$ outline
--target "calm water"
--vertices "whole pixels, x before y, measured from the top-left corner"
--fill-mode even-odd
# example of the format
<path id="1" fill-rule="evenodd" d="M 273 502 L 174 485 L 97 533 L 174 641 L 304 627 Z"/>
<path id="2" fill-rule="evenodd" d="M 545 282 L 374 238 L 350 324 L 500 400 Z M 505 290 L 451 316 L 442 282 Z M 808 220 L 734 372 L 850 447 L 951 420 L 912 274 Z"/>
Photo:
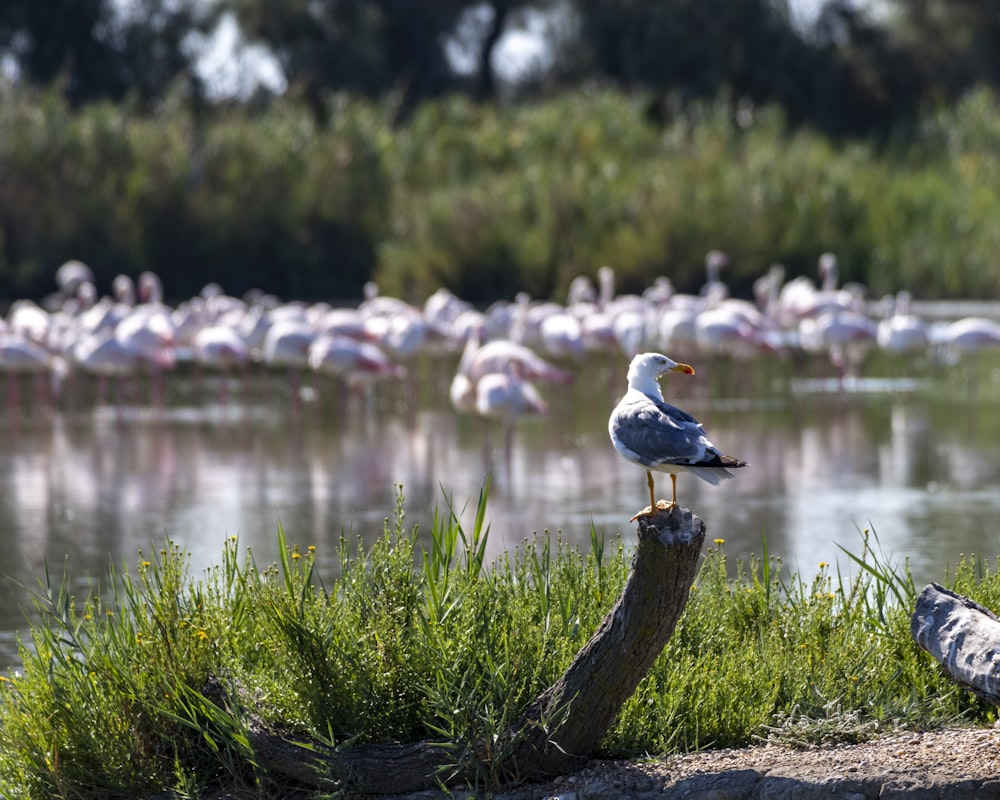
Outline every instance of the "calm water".
<path id="1" fill-rule="evenodd" d="M 342 532 L 374 539 L 394 510 L 396 486 L 402 484 L 408 522 L 426 530 L 435 508 L 446 514 L 450 502 L 469 525 L 483 480 L 493 474 L 488 511 L 493 554 L 547 529 L 588 547 L 591 524 L 608 538 L 635 536 L 630 516 L 646 504 L 645 475 L 615 454 L 606 432 L 607 414 L 624 389 L 624 361 L 588 364 L 571 389 L 542 388 L 552 413 L 518 426 L 508 458 L 501 433 L 481 419 L 455 416 L 445 400 L 453 362 L 424 365 L 411 383 L 384 386 L 366 397 L 343 397 L 333 381 L 312 385 L 299 411 L 291 407 L 281 376 L 258 376 L 248 388 L 234 383 L 226 406 L 214 401 L 210 383 L 195 396 L 186 378 L 172 375 L 172 402 L 159 411 L 142 404 L 96 410 L 85 400 L 55 412 L 8 412 L 0 418 L 0 576 L 0 656 L 0 665 L 16 662 L 14 638 L 45 565 L 58 576 L 66 569 L 78 593 L 106 577 L 109 564 L 134 566 L 140 550 L 158 549 L 168 537 L 190 553 L 194 575 L 218 560 L 225 538 L 236 534 L 262 564 L 275 560 L 278 524 L 292 543 L 317 546 L 321 565 L 331 568 Z M 706 521 L 709 539 L 722 538 L 731 556 L 759 553 L 765 536 L 769 552 L 810 577 L 820 561 L 851 565 L 838 545 L 859 553 L 864 529 L 873 529 L 887 554 L 908 560 L 918 582 L 941 578 L 962 553 L 995 558 L 1000 551 L 1000 415 L 997 408 L 998 364 L 982 362 L 938 371 L 922 364 L 881 366 L 881 375 L 839 387 L 819 371 L 774 365 L 698 364 L 696 377 L 673 376 L 665 381 L 666 394 L 700 418 L 716 445 L 752 464 L 720 488 L 681 475 L 678 499 Z M 669 495 L 669 477 L 657 476 L 657 496 Z"/>

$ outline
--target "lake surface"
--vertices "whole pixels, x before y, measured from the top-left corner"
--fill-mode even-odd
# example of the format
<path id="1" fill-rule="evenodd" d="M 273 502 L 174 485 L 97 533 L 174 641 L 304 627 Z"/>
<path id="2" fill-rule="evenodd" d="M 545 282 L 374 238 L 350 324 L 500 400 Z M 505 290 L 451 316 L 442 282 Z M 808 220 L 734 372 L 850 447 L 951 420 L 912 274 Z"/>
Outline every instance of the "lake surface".
<path id="1" fill-rule="evenodd" d="M 644 471 L 618 457 L 607 438 L 607 416 L 624 389 L 625 358 L 609 358 L 586 363 L 572 387 L 541 387 L 551 412 L 518 425 L 507 454 L 500 429 L 476 417 L 456 415 L 446 401 L 454 358 L 422 362 L 405 382 L 381 385 L 364 395 L 349 395 L 332 379 L 308 383 L 301 404 L 291 401 L 284 375 L 256 373 L 248 385 L 232 381 L 226 403 L 218 401 L 213 382 L 172 374 L 170 400 L 160 409 L 141 401 L 145 386 L 133 391 L 131 405 L 95 406 L 84 387 L 54 410 L 21 409 L 0 415 L 0 576 L 0 665 L 16 664 L 15 637 L 46 564 L 54 577 L 66 572 L 78 596 L 105 580 L 110 565 L 135 567 L 139 551 L 159 550 L 168 537 L 191 554 L 192 575 L 219 561 L 224 541 L 235 534 L 261 564 L 276 560 L 279 523 L 289 543 L 316 546 L 321 569 L 332 570 L 341 534 L 375 539 L 395 510 L 397 490 L 405 497 L 406 522 L 427 532 L 433 514 L 455 509 L 470 528 L 479 492 L 489 474 L 490 555 L 547 531 L 589 548 L 591 526 L 608 539 L 634 540 L 633 514 L 648 502 Z M 918 583 L 942 579 L 962 554 L 982 555 L 993 564 L 1000 550 L 1000 415 L 997 402 L 1000 362 L 981 359 L 945 368 L 922 361 L 876 364 L 843 385 L 816 364 L 697 363 L 697 376 L 672 376 L 663 381 L 667 397 L 699 417 L 715 444 L 751 465 L 717 488 L 682 474 L 678 481 L 678 500 L 706 520 L 708 541 L 721 538 L 733 559 L 766 550 L 811 579 L 821 561 L 852 569 L 840 546 L 860 554 L 863 530 L 874 530 L 882 549 L 899 563 L 906 559 Z M 669 496 L 669 476 L 657 475 L 657 496 Z"/>

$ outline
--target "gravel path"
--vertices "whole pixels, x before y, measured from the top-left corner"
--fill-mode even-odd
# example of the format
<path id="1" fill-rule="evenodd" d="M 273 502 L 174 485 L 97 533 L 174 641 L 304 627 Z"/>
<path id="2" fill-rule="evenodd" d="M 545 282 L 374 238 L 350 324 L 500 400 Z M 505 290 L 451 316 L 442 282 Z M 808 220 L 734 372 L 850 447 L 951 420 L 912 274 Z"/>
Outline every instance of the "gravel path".
<path id="1" fill-rule="evenodd" d="M 492 800 L 760 800 L 978 800 L 1000 799 L 1000 729 L 962 728 L 896 735 L 863 743 L 799 749 L 773 745 L 715 751 L 648 761 L 612 762 L 596 761 L 580 772 L 544 785 L 530 785 L 496 796 Z M 447 796 L 438 791 L 407 795 L 406 800 L 438 800 Z M 468 798 L 473 795 L 456 791 L 451 798 Z"/>
<path id="2" fill-rule="evenodd" d="M 544 787 L 527 787 L 508 796 L 513 800 L 559 797 L 563 800 L 660 800 L 678 798 L 693 800 L 810 800 L 829 797 L 847 800 L 962 800 L 966 798 L 1000 798 L 1000 729 L 953 729 L 897 735 L 858 744 L 799 749 L 771 745 L 739 749 L 721 750 L 654 761 L 610 764 L 597 763 L 575 776 L 566 777 Z"/>

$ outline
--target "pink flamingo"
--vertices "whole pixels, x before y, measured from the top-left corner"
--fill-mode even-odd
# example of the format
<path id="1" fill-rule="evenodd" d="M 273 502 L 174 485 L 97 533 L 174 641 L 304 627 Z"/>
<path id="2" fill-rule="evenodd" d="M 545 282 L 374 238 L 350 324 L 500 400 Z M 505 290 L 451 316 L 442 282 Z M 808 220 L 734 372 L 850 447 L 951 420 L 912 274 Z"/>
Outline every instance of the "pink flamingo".
<path id="1" fill-rule="evenodd" d="M 49 393 L 46 389 L 42 379 L 47 376 L 51 379 L 51 393 L 57 395 L 66 372 L 65 362 L 62 358 L 53 354 L 38 344 L 15 332 L 0 334 L 0 372 L 6 373 L 8 385 L 8 408 L 15 409 L 20 406 L 21 398 L 18 377 L 23 374 L 35 375 L 36 401 L 40 404 L 47 404 Z"/>
<path id="2" fill-rule="evenodd" d="M 148 365 L 152 375 L 152 391 L 154 402 L 161 406 L 164 400 L 163 371 L 173 369 L 176 363 L 175 342 L 175 329 L 168 313 L 157 307 L 139 306 L 121 320 L 114 329 L 114 336 L 123 349 L 133 354 L 139 363 Z"/>
<path id="3" fill-rule="evenodd" d="M 889 309 L 888 315 L 878 323 L 876 336 L 879 347 L 884 351 L 894 354 L 912 354 L 925 352 L 930 340 L 928 323 L 910 311 L 910 293 L 906 291 L 899 291 L 896 296 L 887 298 Z"/>
<path id="4" fill-rule="evenodd" d="M 235 369 L 241 370 L 245 390 L 247 377 L 247 367 L 250 361 L 250 352 L 249 348 L 238 332 L 228 325 L 219 324 L 207 326 L 196 331 L 193 338 L 193 352 L 196 369 L 208 368 L 222 372 L 219 400 L 222 405 L 228 404 L 228 388 L 227 379 L 229 371 Z"/>
<path id="5" fill-rule="evenodd" d="M 289 385 L 294 407 L 298 409 L 301 399 L 301 372 L 309 367 L 309 349 L 316 336 L 315 329 L 303 319 L 291 317 L 274 322 L 268 329 L 263 340 L 263 362 L 270 367 L 287 369 Z"/>
<path id="6" fill-rule="evenodd" d="M 504 372 L 490 373 L 481 377 L 477 382 L 475 388 L 475 411 L 481 417 L 499 422 L 503 432 L 504 444 L 504 462 L 509 473 L 513 444 L 513 435 L 515 426 L 523 417 L 548 414 L 548 406 L 532 383 L 524 379 L 517 364 L 513 364 Z"/>
<path id="7" fill-rule="evenodd" d="M 139 367 L 139 359 L 136 353 L 116 338 L 112 330 L 102 330 L 88 335 L 72 346 L 70 353 L 73 364 L 86 373 L 96 377 L 98 381 L 97 400 L 99 405 L 105 404 L 107 399 L 107 382 L 110 377 L 116 381 L 116 399 L 120 404 L 122 392 L 122 381 L 136 375 Z"/>
<path id="8" fill-rule="evenodd" d="M 374 344 L 357 340 L 348 336 L 333 334 L 324 334 L 313 340 L 310 345 L 308 355 L 309 366 L 314 372 L 344 377 L 350 386 L 360 386 L 380 379 L 405 377 L 406 369 L 389 358 Z"/>

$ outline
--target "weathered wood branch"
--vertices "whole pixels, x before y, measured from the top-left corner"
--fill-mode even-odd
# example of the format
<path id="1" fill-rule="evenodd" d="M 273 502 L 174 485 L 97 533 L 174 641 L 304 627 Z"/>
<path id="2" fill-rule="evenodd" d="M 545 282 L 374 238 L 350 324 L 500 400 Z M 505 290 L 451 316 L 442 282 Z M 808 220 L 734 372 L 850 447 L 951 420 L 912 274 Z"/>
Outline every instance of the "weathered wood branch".
<path id="1" fill-rule="evenodd" d="M 584 645 L 560 679 L 535 699 L 518 721 L 501 736 L 500 745 L 491 748 L 495 759 L 490 770 L 512 781 L 547 778 L 573 771 L 593 752 L 624 704 L 665 646 L 686 604 L 705 534 L 704 522 L 688 510 L 676 507 L 639 519 L 638 543 L 627 582 L 618 600 L 589 641 Z M 321 789 L 339 788 L 362 794 L 395 794 L 469 782 L 475 777 L 463 756 L 464 744 L 423 742 L 410 744 L 369 745 L 332 749 L 308 743 L 290 741 L 254 725 L 250 738 L 260 763 L 275 773 Z"/>
<path id="2" fill-rule="evenodd" d="M 667 643 L 686 604 L 695 575 L 704 535 L 704 522 L 685 509 L 676 506 L 670 510 L 639 518 L 638 544 L 627 583 L 617 601 L 589 641 L 580 650 L 561 678 L 540 696 L 506 735 L 516 741 L 505 767 L 514 779 L 546 778 L 572 771 L 593 752 L 621 709 Z"/>
<path id="3" fill-rule="evenodd" d="M 911 634 L 917 644 L 936 659 L 953 680 L 967 687 L 979 696 L 1000 706 L 1000 619 L 994 613 L 972 600 L 951 591 L 935 583 L 925 586 L 918 599 L 911 620 Z"/>
<path id="4" fill-rule="evenodd" d="M 250 731 L 250 740 L 260 763 L 274 774 L 289 778 L 303 785 L 329 791 L 347 790 L 353 793 L 375 795 L 404 793 L 462 782 L 472 777 L 454 766 L 456 759 L 453 747 L 447 743 L 376 744 L 332 749 L 309 742 L 289 740 L 258 725 Z"/>

